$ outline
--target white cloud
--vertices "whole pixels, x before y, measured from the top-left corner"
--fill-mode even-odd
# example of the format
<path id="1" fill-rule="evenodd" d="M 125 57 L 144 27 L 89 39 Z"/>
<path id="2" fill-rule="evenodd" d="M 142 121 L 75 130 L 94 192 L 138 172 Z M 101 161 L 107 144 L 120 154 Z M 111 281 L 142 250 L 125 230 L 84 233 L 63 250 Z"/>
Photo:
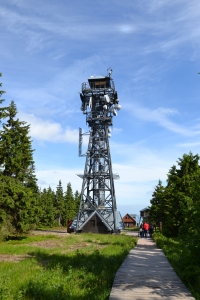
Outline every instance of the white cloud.
<path id="1" fill-rule="evenodd" d="M 132 25 L 126 24 L 122 25 L 119 26 L 119 31 L 123 33 L 132 33 L 135 29 Z"/>
<path id="2" fill-rule="evenodd" d="M 73 191 L 78 190 L 79 192 L 81 191 L 82 181 L 76 174 L 82 174 L 84 170 L 76 169 L 40 169 L 36 170 L 36 175 L 38 179 L 38 184 L 41 188 L 41 189 L 50 187 L 51 186 L 52 189 L 57 190 L 56 189 L 57 184 L 58 186 L 59 180 L 61 180 L 64 191 L 66 190 L 67 183 L 71 183 Z"/>
<path id="3" fill-rule="evenodd" d="M 39 118 L 32 114 L 20 113 L 19 112 L 20 119 L 24 120 L 25 121 L 29 124 L 31 125 L 30 130 L 30 134 L 32 138 L 37 140 L 40 141 L 57 142 L 66 143 L 77 143 L 78 139 L 78 131 L 77 129 L 65 128 L 67 129 L 62 128 L 61 124 L 57 123 L 58 122 L 53 122 Z"/>
<path id="4" fill-rule="evenodd" d="M 123 129 L 122 128 L 114 127 L 113 128 L 111 133 L 111 135 L 113 131 L 114 134 L 118 134 L 122 133 Z"/>
<path id="5" fill-rule="evenodd" d="M 27 50 L 37 50 L 52 46 L 52 37 L 63 38 L 80 41 L 83 40 L 89 41 L 97 38 L 103 35 L 112 35 L 118 32 L 129 34 L 133 32 L 137 34 L 137 38 L 144 35 L 151 38 L 150 42 L 145 47 L 139 48 L 135 47 L 134 50 L 144 54 L 158 52 L 162 52 L 170 56 L 176 48 L 176 53 L 180 53 L 180 46 L 189 42 L 196 41 L 200 35 L 198 28 L 200 23 L 199 18 L 199 2 L 194 0 L 191 4 L 187 1 L 181 1 L 177 2 L 169 1 L 166 3 L 157 1 L 145 2 L 143 0 L 142 4 L 134 5 L 140 13 L 136 14 L 131 4 L 127 5 L 127 12 L 126 17 L 123 16 L 122 21 L 120 25 L 112 19 L 107 19 L 106 24 L 101 22 L 101 18 L 97 20 L 91 16 L 90 20 L 78 12 L 73 16 L 66 10 L 53 14 L 54 5 L 48 5 L 48 12 L 44 14 L 36 7 L 32 8 L 36 14 L 30 13 L 30 9 L 24 6 L 24 14 L 22 9 L 17 10 L 13 7 L 1 5 L 1 21 L 6 28 L 15 34 L 26 35 L 26 43 L 28 43 Z M 170 14 L 165 13 L 170 9 Z M 159 41 L 154 39 L 159 36 Z M 51 18 L 48 17 L 52 14 Z M 118 3 L 117 7 L 120 7 Z"/>
<path id="6" fill-rule="evenodd" d="M 177 145 L 180 147 L 187 148 L 191 148 L 189 149 L 197 147 L 199 148 L 200 144 L 200 142 L 190 142 L 186 143 L 181 143 Z"/>
<path id="7" fill-rule="evenodd" d="M 120 175 L 120 181 L 126 183 L 132 182 L 133 183 L 141 183 L 154 181 L 159 179 L 160 178 L 162 180 L 166 179 L 166 175 L 167 169 L 165 162 L 164 164 L 163 162 L 161 166 L 158 162 L 159 160 L 158 158 L 156 166 L 155 163 L 157 161 L 149 161 L 149 165 L 146 165 L 146 160 L 139 163 L 135 162 L 130 162 L 129 165 L 119 164 L 114 163 L 113 166 L 113 170 Z"/>
<path id="8" fill-rule="evenodd" d="M 59 116 L 59 118 L 68 114 L 73 114 L 78 111 L 80 112 L 81 101 L 78 94 L 81 90 L 81 83 L 87 81 L 88 77 L 95 73 L 94 72 L 95 68 L 102 70 L 103 69 L 102 65 L 107 65 L 107 58 L 104 54 L 102 55 L 98 55 L 94 54 L 94 55 L 78 60 L 71 64 L 69 64 L 64 68 L 56 73 L 53 74 L 47 82 L 44 82 L 43 78 L 41 79 L 42 83 L 38 80 L 38 87 L 33 86 L 33 88 L 29 82 L 29 87 L 24 86 L 22 81 L 21 83 L 15 87 L 11 86 L 12 92 L 12 96 L 19 105 L 17 105 L 22 112 L 26 106 L 26 111 L 33 113 L 38 116 L 43 117 L 52 117 Z M 104 68 L 104 73 L 106 71 Z"/>
<path id="9" fill-rule="evenodd" d="M 92 19 L 87 21 L 87 17 L 82 15 L 77 12 L 76 18 L 68 13 L 53 14 L 53 8 L 51 5 L 49 13 L 52 13 L 52 15 L 49 19 L 48 14 L 44 15 L 34 7 L 35 14 L 30 14 L 29 10 L 23 9 L 27 13 L 22 13 L 21 10 L 16 10 L 5 5 L 0 5 L 0 14 L 3 25 L 11 32 L 15 34 L 22 35 L 28 37 L 27 43 L 28 42 L 27 50 L 38 50 L 38 44 L 40 49 L 46 48 L 45 43 L 50 42 L 53 35 L 57 38 L 62 38 L 81 41 L 81 40 L 90 41 L 91 38 L 96 39 L 100 36 L 115 33 L 119 31 L 126 33 L 132 32 L 134 29 L 133 25 L 125 24 L 120 26 L 112 21 L 108 19 L 106 23 L 103 23 L 96 20 L 92 22 Z"/>
<path id="10" fill-rule="evenodd" d="M 166 108 L 161 107 L 157 109 L 153 110 L 146 107 L 143 107 L 137 104 L 132 105 L 126 104 L 123 105 L 123 106 L 125 110 L 140 119 L 148 122 L 152 122 L 156 123 L 162 127 L 166 128 L 166 129 L 179 134 L 186 136 L 195 136 L 200 134 L 199 130 L 196 131 L 191 128 L 191 129 L 178 124 L 170 120 L 171 119 L 167 116 L 169 115 L 173 115 L 178 113 L 177 110 Z"/>

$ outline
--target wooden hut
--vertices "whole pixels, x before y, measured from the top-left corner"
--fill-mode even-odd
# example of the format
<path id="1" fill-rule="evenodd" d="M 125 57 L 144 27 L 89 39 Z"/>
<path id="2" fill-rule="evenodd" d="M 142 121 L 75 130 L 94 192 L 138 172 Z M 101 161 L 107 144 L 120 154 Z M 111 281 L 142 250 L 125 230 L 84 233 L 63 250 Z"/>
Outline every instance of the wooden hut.
<path id="1" fill-rule="evenodd" d="M 135 214 L 129 214 L 127 213 L 122 219 L 122 220 L 124 224 L 125 228 L 131 228 L 137 226 L 136 217 L 138 216 Z"/>

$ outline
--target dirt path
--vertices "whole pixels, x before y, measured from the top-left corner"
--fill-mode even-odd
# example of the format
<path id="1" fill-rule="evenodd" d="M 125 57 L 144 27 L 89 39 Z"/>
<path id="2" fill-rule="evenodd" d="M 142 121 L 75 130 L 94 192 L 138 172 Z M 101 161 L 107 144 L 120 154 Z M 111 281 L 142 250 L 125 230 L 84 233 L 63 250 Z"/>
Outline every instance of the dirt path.
<path id="1" fill-rule="evenodd" d="M 70 235 L 71 234 L 67 233 L 66 229 L 64 230 L 65 229 L 61 230 L 63 229 L 60 229 L 56 230 L 36 230 L 30 231 L 29 235 L 53 235 L 65 237 Z"/>

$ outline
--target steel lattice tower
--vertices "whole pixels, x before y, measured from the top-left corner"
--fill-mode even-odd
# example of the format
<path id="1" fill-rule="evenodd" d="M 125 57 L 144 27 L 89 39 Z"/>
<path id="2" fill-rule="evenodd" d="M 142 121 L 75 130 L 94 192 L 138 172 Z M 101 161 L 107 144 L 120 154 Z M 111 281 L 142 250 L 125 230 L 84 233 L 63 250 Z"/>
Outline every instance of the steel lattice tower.
<path id="1" fill-rule="evenodd" d="M 113 174 L 112 169 L 109 141 L 112 123 L 112 118 L 117 115 L 117 110 L 121 108 L 115 87 L 114 82 L 111 77 L 112 70 L 110 70 L 107 76 L 93 76 L 88 79 L 88 82 L 82 84 L 82 92 L 79 94 L 82 102 L 81 109 L 86 116 L 86 121 L 89 127 L 91 128 L 88 134 L 89 138 L 88 148 L 86 154 L 86 159 L 84 175 L 77 175 L 83 179 L 82 185 L 80 205 L 78 214 L 74 222 L 75 231 L 78 232 L 84 231 L 97 232 L 117 232 L 123 228 L 123 224 L 120 213 L 117 210 L 114 184 L 114 180 L 119 178 L 119 174 Z M 83 137 L 82 129 L 79 129 L 79 156 L 82 156 L 82 135 Z"/>

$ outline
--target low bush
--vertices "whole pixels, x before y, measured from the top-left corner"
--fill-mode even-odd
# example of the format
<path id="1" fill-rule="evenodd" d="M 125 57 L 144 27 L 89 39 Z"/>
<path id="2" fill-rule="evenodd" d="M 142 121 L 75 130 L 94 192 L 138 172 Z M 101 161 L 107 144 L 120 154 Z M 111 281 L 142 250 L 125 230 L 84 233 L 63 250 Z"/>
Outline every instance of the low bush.
<path id="1" fill-rule="evenodd" d="M 200 300 L 200 258 L 196 254 L 196 249 L 194 249 L 194 245 L 181 238 L 169 238 L 165 236 L 158 232 L 155 232 L 153 237 L 158 247 L 162 249 L 177 274 L 197 300 Z M 198 245 L 195 246 L 198 247 Z"/>

